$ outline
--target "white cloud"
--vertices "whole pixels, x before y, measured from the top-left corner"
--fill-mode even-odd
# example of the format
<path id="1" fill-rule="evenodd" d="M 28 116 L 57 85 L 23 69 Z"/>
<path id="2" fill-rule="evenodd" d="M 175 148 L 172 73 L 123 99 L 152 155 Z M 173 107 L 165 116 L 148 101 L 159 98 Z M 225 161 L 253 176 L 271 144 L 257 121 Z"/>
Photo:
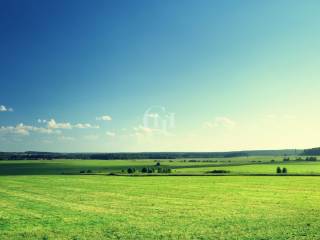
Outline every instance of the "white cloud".
<path id="1" fill-rule="evenodd" d="M 51 129 L 71 129 L 72 127 L 70 123 L 69 122 L 63 123 L 57 123 L 54 119 L 50 119 L 48 122 L 48 128 Z"/>
<path id="2" fill-rule="evenodd" d="M 114 137 L 116 134 L 113 132 L 108 131 L 107 130 L 106 135 L 110 137 Z"/>
<path id="3" fill-rule="evenodd" d="M 38 119 L 37 122 L 40 123 L 46 123 L 47 121 L 48 120 Z"/>
<path id="4" fill-rule="evenodd" d="M 72 126 L 75 128 L 84 129 L 88 128 L 92 128 L 96 129 L 100 128 L 100 127 L 96 125 L 92 125 L 88 123 L 83 123 L 85 124 L 81 123 L 79 123 Z"/>
<path id="5" fill-rule="evenodd" d="M 11 112 L 14 110 L 11 108 L 9 108 L 3 105 L 0 105 L 0 112 Z"/>
<path id="6" fill-rule="evenodd" d="M 30 133 L 49 134 L 59 134 L 57 135 L 63 134 L 61 130 L 66 129 L 71 129 L 75 128 L 82 129 L 86 129 L 88 128 L 95 129 L 99 128 L 99 126 L 88 124 L 90 123 L 80 123 L 73 125 L 68 122 L 60 123 L 56 122 L 54 119 L 46 120 L 38 119 L 37 122 L 40 123 L 47 123 L 47 127 L 40 127 L 28 125 L 26 125 L 22 123 L 18 124 L 15 126 L 0 126 L 0 133 L 9 134 L 15 134 L 25 136 L 29 135 Z M 60 137 L 63 138 L 65 137 Z"/>
<path id="7" fill-rule="evenodd" d="M 151 128 L 146 127 L 139 125 L 141 126 L 135 127 L 133 128 L 135 132 L 144 133 L 148 134 L 154 132 L 155 130 Z"/>
<path id="8" fill-rule="evenodd" d="M 46 128 L 32 126 L 28 125 L 23 125 L 25 124 L 21 123 L 15 126 L 1 126 L 0 128 L 0 132 L 7 133 L 11 133 L 25 136 L 30 134 L 30 132 L 48 134 L 57 134 L 61 133 L 57 130 L 50 129 Z"/>
<path id="9" fill-rule="evenodd" d="M 65 141 L 73 141 L 76 139 L 74 137 L 66 136 L 62 136 L 58 139 Z"/>
<path id="10" fill-rule="evenodd" d="M 47 123 L 48 129 L 70 129 L 75 128 L 82 129 L 86 129 L 90 128 L 97 129 L 100 127 L 96 125 L 92 125 L 89 123 L 78 123 L 74 125 L 68 122 L 58 123 L 53 119 L 50 119 Z M 46 120 L 42 120 L 43 123 Z"/>
<path id="11" fill-rule="evenodd" d="M 112 119 L 112 117 L 108 115 L 102 115 L 104 116 L 96 117 L 96 120 L 107 121 L 111 121 Z"/>
<path id="12" fill-rule="evenodd" d="M 228 129 L 235 127 L 236 124 L 237 123 L 229 118 L 225 117 L 217 117 L 213 120 L 215 121 L 208 121 L 203 124 L 205 128 L 209 128 L 209 129 L 222 127 L 225 128 L 230 128 Z"/>

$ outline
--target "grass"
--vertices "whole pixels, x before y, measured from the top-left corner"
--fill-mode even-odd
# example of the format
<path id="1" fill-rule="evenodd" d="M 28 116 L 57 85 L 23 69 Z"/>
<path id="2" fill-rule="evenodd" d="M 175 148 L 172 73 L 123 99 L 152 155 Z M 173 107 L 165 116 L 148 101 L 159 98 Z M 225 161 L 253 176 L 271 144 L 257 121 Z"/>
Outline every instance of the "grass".
<path id="1" fill-rule="evenodd" d="M 205 173 L 209 171 L 216 170 L 227 170 L 234 174 L 275 174 L 277 166 L 283 168 L 287 168 L 290 174 L 320 174 L 320 162 L 296 162 L 292 161 L 291 163 L 257 164 L 249 164 L 238 166 L 234 166 L 212 167 L 208 167 L 186 168 L 180 168 L 175 171 L 178 173 Z"/>
<path id="2" fill-rule="evenodd" d="M 69 173 L 77 174 L 84 170 L 91 170 L 96 173 L 100 173 L 121 172 L 121 170 L 127 170 L 130 166 L 139 169 L 146 167 L 154 167 L 157 160 L 67 160 L 63 159 L 61 160 L 14 160 L 0 161 L 0 175 L 53 175 L 65 173 L 71 174 Z M 178 169 L 183 168 L 185 172 L 194 172 L 197 168 L 201 168 L 205 169 L 209 167 L 229 166 L 243 164 L 265 163 L 270 162 L 271 159 L 276 159 L 277 162 L 280 162 L 282 158 L 273 158 L 266 156 L 268 157 L 256 157 L 222 158 L 200 159 L 185 159 L 161 160 L 161 167 L 169 167 L 173 169 Z M 194 169 L 192 170 L 186 170 L 188 169 Z M 203 173 L 202 169 L 200 173 Z"/>
<path id="3" fill-rule="evenodd" d="M 0 239 L 183 239 L 319 239 L 320 190 L 319 192 L 320 177 L 291 177 L 289 182 L 288 178 L 266 177 L 188 177 L 170 178 L 160 177 L 139 178 L 95 176 L 2 176 L 0 186 L 0 202 L 3 207 L 0 211 Z"/>
<path id="4" fill-rule="evenodd" d="M 296 239 L 320 239 L 320 204 L 320 177 L 238 176 L 211 177 L 207 176 L 160 177 L 152 176 L 146 178 L 118 176 L 80 175 L 79 170 L 88 169 L 104 173 L 134 167 L 154 166 L 156 162 L 148 160 L 113 161 L 79 160 L 45 160 L 41 161 L 0 161 L 0 240 L 13 239 L 163 239 Z M 215 169 L 225 169 L 235 173 L 264 173 L 275 172 L 276 166 L 287 167 L 289 172 L 303 173 L 320 172 L 320 164 L 316 162 L 296 162 L 282 163 L 280 157 L 276 163 L 270 163 L 270 158 L 266 157 L 256 160 L 252 158 L 220 159 L 212 159 L 208 162 L 199 159 L 195 162 L 189 162 L 184 159 L 160 161 L 162 166 L 170 166 L 177 173 L 200 173 Z M 79 175 L 61 175 L 62 171 Z"/>

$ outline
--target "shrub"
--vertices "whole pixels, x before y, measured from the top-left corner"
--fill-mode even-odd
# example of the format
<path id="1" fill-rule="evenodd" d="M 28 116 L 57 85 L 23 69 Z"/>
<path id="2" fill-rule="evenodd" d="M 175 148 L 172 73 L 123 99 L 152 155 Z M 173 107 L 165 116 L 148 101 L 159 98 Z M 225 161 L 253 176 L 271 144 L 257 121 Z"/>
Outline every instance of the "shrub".
<path id="1" fill-rule="evenodd" d="M 145 168 L 142 168 L 141 172 L 143 173 L 147 173 L 147 168 L 143 167 Z"/>
<path id="2" fill-rule="evenodd" d="M 133 169 L 132 168 L 128 168 L 127 170 L 128 174 L 132 174 L 133 173 Z"/>
<path id="3" fill-rule="evenodd" d="M 289 159 L 291 158 L 287 157 L 283 159 L 284 162 L 289 161 L 291 160 Z"/>
<path id="4" fill-rule="evenodd" d="M 277 171 L 276 169 L 277 174 L 281 174 L 282 172 L 281 168 L 279 167 L 277 167 Z"/>
<path id="5" fill-rule="evenodd" d="M 308 157 L 307 156 L 306 161 L 317 161 L 317 158 L 315 157 Z"/>
<path id="6" fill-rule="evenodd" d="M 231 171 L 225 170 L 211 170 L 213 171 L 209 171 L 208 173 L 219 174 L 231 173 L 229 172 Z"/>
<path id="7" fill-rule="evenodd" d="M 287 169 L 285 168 L 283 168 L 282 171 L 283 174 L 287 174 Z"/>
<path id="8" fill-rule="evenodd" d="M 81 174 L 85 173 L 85 171 L 83 170 L 81 170 L 80 173 Z"/>
<path id="9" fill-rule="evenodd" d="M 156 165 L 158 168 L 160 166 L 160 162 L 157 162 Z"/>
<path id="10" fill-rule="evenodd" d="M 270 162 L 274 163 L 276 161 L 272 159 Z"/>
<path id="11" fill-rule="evenodd" d="M 87 170 L 87 173 L 92 173 L 92 170 Z"/>

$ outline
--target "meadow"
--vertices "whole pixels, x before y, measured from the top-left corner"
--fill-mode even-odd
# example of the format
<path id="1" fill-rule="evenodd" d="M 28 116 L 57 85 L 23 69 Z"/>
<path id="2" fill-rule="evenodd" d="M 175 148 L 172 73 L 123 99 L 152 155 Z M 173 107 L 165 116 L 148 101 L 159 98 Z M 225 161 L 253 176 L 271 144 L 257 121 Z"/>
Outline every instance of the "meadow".
<path id="1" fill-rule="evenodd" d="M 186 159 L 160 160 L 161 166 L 170 166 L 174 173 L 200 173 L 215 169 L 229 169 L 231 173 L 240 173 L 239 176 L 160 176 L 139 177 L 143 175 L 131 176 L 112 176 L 107 174 L 114 172 L 121 172 L 129 167 L 141 168 L 147 166 L 153 167 L 157 161 L 151 160 L 122 160 L 114 161 L 92 160 L 42 160 L 0 161 L 0 239 L 150 239 L 297 239 L 320 239 L 320 233 L 320 204 L 320 177 L 312 176 L 245 176 L 241 173 L 275 173 L 275 166 L 287 167 L 289 172 L 304 173 L 320 173 L 320 166 L 318 162 L 293 161 L 285 164 L 280 157 L 271 163 L 269 157 L 253 158 L 215 159 L 198 159 L 194 162 Z M 83 169 L 91 169 L 96 175 L 78 173 Z"/>

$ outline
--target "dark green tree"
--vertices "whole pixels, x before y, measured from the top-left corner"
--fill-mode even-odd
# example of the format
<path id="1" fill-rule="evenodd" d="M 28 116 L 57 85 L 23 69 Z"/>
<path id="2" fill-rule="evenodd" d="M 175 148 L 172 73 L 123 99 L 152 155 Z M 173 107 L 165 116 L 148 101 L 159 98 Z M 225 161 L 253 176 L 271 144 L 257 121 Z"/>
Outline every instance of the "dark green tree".
<path id="1" fill-rule="evenodd" d="M 276 170 L 277 174 L 281 174 L 282 172 L 281 168 L 278 166 Z"/>

